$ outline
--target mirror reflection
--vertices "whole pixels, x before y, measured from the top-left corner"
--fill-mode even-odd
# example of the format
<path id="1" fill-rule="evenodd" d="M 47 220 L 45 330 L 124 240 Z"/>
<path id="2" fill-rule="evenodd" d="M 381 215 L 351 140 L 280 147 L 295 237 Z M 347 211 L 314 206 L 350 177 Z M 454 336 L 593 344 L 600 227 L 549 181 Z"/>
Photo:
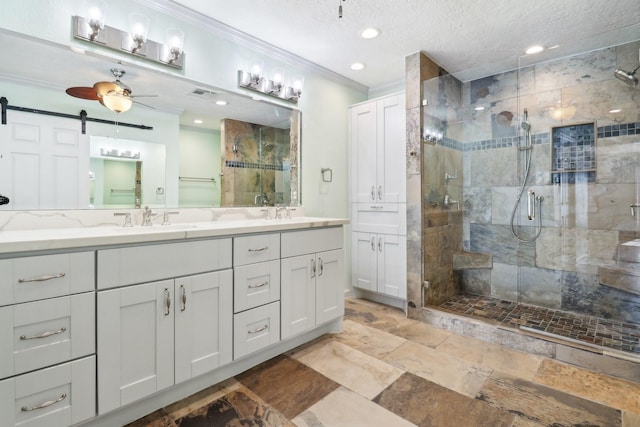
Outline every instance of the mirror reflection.
<path id="1" fill-rule="evenodd" d="M 87 111 L 86 136 L 92 141 L 90 150 L 84 135 L 77 137 L 78 155 L 73 167 L 65 167 L 76 183 L 61 190 L 40 188 L 47 179 L 31 179 L 25 184 L 24 174 L 1 173 L 0 195 L 10 197 L 11 203 L 0 206 L 2 210 L 30 209 L 104 209 L 152 206 L 160 208 L 274 205 L 282 203 L 297 204 L 300 199 L 298 181 L 300 112 L 287 106 L 267 102 L 194 82 L 180 76 L 128 64 L 121 64 L 89 53 L 79 54 L 66 47 L 0 31 L 5 41 L 2 48 L 6 59 L 0 72 L 1 96 L 8 99 L 7 125 L 0 125 L 0 132 L 12 133 L 19 119 L 21 125 L 39 127 L 42 122 L 55 129 L 62 122 L 65 129 L 81 130 L 80 110 Z M 130 88 L 135 97 L 132 109 L 119 114 L 109 111 L 94 99 L 73 97 L 64 92 L 67 88 L 91 87 L 97 82 L 115 80 L 110 69 L 120 67 L 125 72 L 117 78 Z M 0 137 L 0 170 L 21 156 Z M 12 111 L 12 106 L 69 114 L 71 119 Z M 61 170 L 47 154 L 29 153 L 38 156 L 42 171 Z M 55 64 L 29 60 L 34 57 L 55 58 Z M 44 203 L 31 196 L 34 192 L 46 194 Z M 140 153 L 141 159 L 127 158 L 127 151 Z M 107 156 L 99 151 L 110 147 L 114 150 Z M 159 153 L 154 159 L 147 158 L 151 153 Z M 29 198 L 28 203 L 16 203 Z M 53 65 L 57 72 L 50 73 Z"/>

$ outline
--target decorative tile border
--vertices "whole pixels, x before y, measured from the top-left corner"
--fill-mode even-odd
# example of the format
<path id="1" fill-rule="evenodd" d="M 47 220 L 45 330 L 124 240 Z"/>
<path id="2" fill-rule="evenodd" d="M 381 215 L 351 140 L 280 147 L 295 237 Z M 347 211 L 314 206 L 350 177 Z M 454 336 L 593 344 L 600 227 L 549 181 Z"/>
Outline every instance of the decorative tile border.
<path id="1" fill-rule="evenodd" d="M 277 163 L 273 165 L 260 163 L 239 161 L 235 161 L 225 160 L 225 167 L 238 168 L 254 169 L 273 170 L 283 171 L 284 169 L 282 164 L 278 165 Z"/>

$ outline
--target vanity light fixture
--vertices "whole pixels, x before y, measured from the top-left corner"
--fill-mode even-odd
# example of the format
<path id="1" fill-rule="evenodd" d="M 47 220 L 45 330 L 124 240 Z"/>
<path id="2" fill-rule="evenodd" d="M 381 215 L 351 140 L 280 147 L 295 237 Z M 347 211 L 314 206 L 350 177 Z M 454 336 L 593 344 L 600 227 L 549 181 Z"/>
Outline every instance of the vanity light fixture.
<path id="1" fill-rule="evenodd" d="M 74 38 L 98 46 L 111 49 L 123 53 L 127 53 L 146 60 L 180 69 L 184 67 L 185 54 L 183 49 L 184 43 L 184 32 L 176 28 L 168 28 L 165 44 L 147 39 L 149 28 L 149 18 L 139 13 L 133 13 L 129 15 L 130 30 L 124 31 L 104 24 L 104 10 L 98 7 L 90 8 L 88 17 L 73 16 L 73 32 Z"/>
<path id="2" fill-rule="evenodd" d="M 288 85 L 284 83 L 284 71 L 279 69 L 274 71 L 271 79 L 267 78 L 262 75 L 262 70 L 261 66 L 254 65 L 250 71 L 238 70 L 238 86 L 244 88 L 277 98 L 287 100 L 296 104 L 302 93 L 302 89 L 304 80 L 302 77 L 294 77 Z"/>
<path id="3" fill-rule="evenodd" d="M 100 31 L 104 29 L 105 23 L 105 12 L 107 7 L 106 3 L 102 1 L 99 1 L 95 3 L 90 5 L 88 11 L 88 21 L 87 23 L 90 30 L 89 35 L 90 40 L 93 42 L 100 32 Z"/>

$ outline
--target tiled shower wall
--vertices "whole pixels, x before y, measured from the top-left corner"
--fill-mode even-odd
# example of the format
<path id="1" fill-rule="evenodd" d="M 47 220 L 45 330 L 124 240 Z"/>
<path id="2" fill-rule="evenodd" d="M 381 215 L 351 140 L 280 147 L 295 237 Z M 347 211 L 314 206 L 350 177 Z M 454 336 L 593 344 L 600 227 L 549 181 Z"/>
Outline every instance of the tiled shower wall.
<path id="1" fill-rule="evenodd" d="M 598 316 L 640 322 L 640 297 L 598 284 L 597 266 L 614 264 L 618 244 L 640 236 L 638 221 L 630 216 L 629 205 L 637 201 L 640 164 L 640 89 L 627 86 L 612 77 L 615 67 L 632 70 L 637 66 L 639 42 L 547 62 L 462 84 L 462 105 L 455 121 L 448 121 L 448 149 L 460 150 L 462 157 L 463 243 L 464 250 L 493 254 L 493 269 L 465 269 L 462 282 L 463 290 L 503 299 Z M 558 182 L 552 182 L 551 128 L 589 122 L 596 122 L 595 180 L 576 174 L 561 174 Z M 521 143 L 523 112 L 526 107 L 534 144 L 530 176 L 516 220 L 518 232 L 528 237 L 534 230 L 533 224 L 526 219 L 526 191 L 530 188 L 543 197 L 541 236 L 533 243 L 520 243 L 511 235 L 510 218 L 524 172 L 523 154 L 514 147 Z"/>

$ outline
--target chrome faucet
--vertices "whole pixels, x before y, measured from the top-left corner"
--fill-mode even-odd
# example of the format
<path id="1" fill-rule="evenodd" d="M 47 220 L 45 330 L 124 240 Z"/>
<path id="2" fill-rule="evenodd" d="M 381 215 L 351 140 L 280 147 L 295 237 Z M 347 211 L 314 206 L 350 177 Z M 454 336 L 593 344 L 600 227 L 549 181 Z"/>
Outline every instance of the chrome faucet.
<path id="1" fill-rule="evenodd" d="M 149 226 L 153 225 L 151 221 L 151 217 L 157 215 L 147 206 L 145 206 L 145 210 L 143 212 L 143 217 L 142 226 Z"/>
<path id="2" fill-rule="evenodd" d="M 449 208 L 452 206 L 450 205 L 456 205 L 456 210 L 460 210 L 460 201 L 454 200 L 452 200 L 450 196 L 447 194 L 446 193 L 443 203 L 444 207 Z"/>
<path id="3" fill-rule="evenodd" d="M 282 219 L 282 211 L 286 211 L 288 207 L 284 206 L 276 206 L 275 209 L 275 219 Z"/>

